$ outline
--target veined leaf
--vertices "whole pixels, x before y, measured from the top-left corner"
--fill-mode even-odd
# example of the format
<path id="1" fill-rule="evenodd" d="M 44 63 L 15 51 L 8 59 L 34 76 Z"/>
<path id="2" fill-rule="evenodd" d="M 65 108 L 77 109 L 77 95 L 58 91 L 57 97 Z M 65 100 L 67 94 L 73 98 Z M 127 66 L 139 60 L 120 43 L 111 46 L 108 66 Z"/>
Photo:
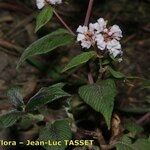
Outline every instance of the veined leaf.
<path id="1" fill-rule="evenodd" d="M 24 105 L 23 98 L 20 91 L 20 88 L 16 87 L 12 88 L 11 88 L 7 91 L 7 95 L 8 97 L 10 102 L 16 107 L 18 107 Z"/>
<path id="2" fill-rule="evenodd" d="M 72 36 L 67 30 L 63 29 L 58 29 L 57 31 L 53 32 L 52 33 L 47 35 L 36 41 L 32 44 L 26 49 L 25 50 L 22 55 L 17 65 L 17 68 L 19 68 L 19 67 L 26 59 L 39 54 L 43 54 L 49 52 L 50 52 L 58 47 L 63 46 L 69 44 L 73 41 L 73 37 Z"/>
<path id="3" fill-rule="evenodd" d="M 45 87 L 39 90 L 39 92 L 32 97 L 29 101 L 26 107 L 27 110 L 32 110 L 36 109 L 41 106 L 46 104 L 55 100 L 63 97 L 67 97 L 71 95 L 69 94 L 62 90 L 62 89 L 64 85 L 63 83 L 59 83 L 48 87 Z"/>
<path id="4" fill-rule="evenodd" d="M 136 140 L 133 144 L 130 138 L 126 135 L 124 135 L 121 140 L 120 140 L 116 146 L 117 150 L 149 150 L 150 146 L 150 141 L 147 139 L 141 139 L 143 138 Z"/>
<path id="5" fill-rule="evenodd" d="M 65 149 L 67 146 L 64 141 L 65 140 L 70 140 L 72 137 L 71 129 L 68 121 L 64 119 L 65 120 L 61 120 L 55 121 L 55 122 L 51 124 L 47 124 L 47 126 L 42 129 L 41 130 L 40 134 L 39 135 L 39 140 L 49 141 L 47 140 L 54 141 L 61 141 L 61 145 L 59 146 L 60 145 L 50 146 L 46 146 L 44 147 L 48 150 L 65 150 Z"/>
<path id="6" fill-rule="evenodd" d="M 5 114 L 0 115 L 0 128 L 7 128 L 15 124 L 17 120 L 21 117 L 21 112 L 14 110 L 11 111 Z"/>
<path id="7" fill-rule="evenodd" d="M 125 78 L 125 75 L 120 72 L 116 71 L 109 66 L 108 69 L 109 70 L 113 77 L 118 78 Z"/>
<path id="8" fill-rule="evenodd" d="M 41 10 L 36 19 L 36 27 L 35 32 L 36 32 L 41 28 L 47 23 L 48 23 L 48 20 L 49 22 L 53 15 L 53 8 L 49 5 L 45 7 Z"/>
<path id="9" fill-rule="evenodd" d="M 130 138 L 126 135 L 124 135 L 121 139 L 116 146 L 116 149 L 119 150 L 134 150 L 134 147 L 132 146 L 132 142 Z"/>
<path id="10" fill-rule="evenodd" d="M 63 72 L 67 71 L 68 70 L 83 64 L 85 63 L 95 56 L 96 56 L 96 53 L 93 51 L 89 51 L 91 52 L 84 52 L 77 56 L 72 59 L 66 66 L 62 71 Z"/>
<path id="11" fill-rule="evenodd" d="M 114 105 L 114 99 L 116 95 L 116 87 L 114 81 L 110 79 L 102 81 L 101 82 L 100 84 L 86 85 L 79 88 L 79 94 L 81 98 L 95 110 L 103 114 L 103 115 L 108 126 L 109 129 L 110 127 L 110 122 L 113 109 Z"/>

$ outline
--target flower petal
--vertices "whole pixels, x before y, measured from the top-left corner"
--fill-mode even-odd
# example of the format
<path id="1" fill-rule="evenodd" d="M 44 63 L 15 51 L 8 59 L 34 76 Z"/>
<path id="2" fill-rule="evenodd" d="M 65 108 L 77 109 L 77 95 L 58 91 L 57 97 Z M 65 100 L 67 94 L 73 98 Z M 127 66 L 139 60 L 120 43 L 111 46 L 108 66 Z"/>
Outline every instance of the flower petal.
<path id="1" fill-rule="evenodd" d="M 103 50 L 105 50 L 106 46 L 106 44 L 103 40 L 103 42 L 97 44 L 98 49 Z"/>
<path id="2" fill-rule="evenodd" d="M 104 50 L 106 47 L 106 41 L 105 43 L 104 38 L 102 34 L 100 34 L 96 35 L 96 37 L 97 46 L 100 50 Z"/>
<path id="3" fill-rule="evenodd" d="M 120 40 L 122 37 L 122 32 L 119 26 L 117 25 L 113 25 L 110 29 L 109 33 L 107 33 L 111 36 L 114 36 L 112 37 L 118 40 Z"/>
<path id="4" fill-rule="evenodd" d="M 78 34 L 77 37 L 77 41 L 81 41 L 85 39 L 85 35 L 83 34 Z"/>
<path id="5" fill-rule="evenodd" d="M 120 41 L 119 43 L 118 41 L 114 39 L 108 42 L 107 43 L 107 49 L 109 50 L 110 54 L 112 54 L 115 58 L 117 55 L 121 55 L 122 54 L 121 47 Z"/>
<path id="6" fill-rule="evenodd" d="M 88 31 L 88 27 L 86 26 L 81 26 L 81 25 L 77 28 L 77 32 L 82 33 L 84 33 Z"/>
<path id="7" fill-rule="evenodd" d="M 99 42 L 104 41 L 104 38 L 102 34 L 97 34 L 96 37 L 96 41 Z"/>
<path id="8" fill-rule="evenodd" d="M 62 2 L 62 0 L 48 0 L 49 3 L 53 5 L 57 4 L 61 4 Z"/>
<path id="9" fill-rule="evenodd" d="M 36 0 L 36 4 L 38 8 L 38 9 L 42 9 L 45 5 L 45 0 Z"/>
<path id="10" fill-rule="evenodd" d="M 91 47 L 92 43 L 89 41 L 82 41 L 81 44 L 82 47 L 85 48 L 89 49 Z"/>
<path id="11" fill-rule="evenodd" d="M 89 30 L 91 33 L 92 31 L 94 35 L 95 29 L 95 23 L 93 24 L 94 23 L 90 23 L 89 26 Z"/>
<path id="12" fill-rule="evenodd" d="M 113 40 L 107 42 L 107 49 L 116 49 L 120 50 L 121 49 L 121 45 L 120 42 L 116 41 L 118 40 L 113 39 Z"/>
<path id="13" fill-rule="evenodd" d="M 102 32 L 106 27 L 107 23 L 108 22 L 103 19 L 103 18 L 99 18 L 97 21 L 99 25 L 99 30 L 98 28 L 99 32 Z"/>

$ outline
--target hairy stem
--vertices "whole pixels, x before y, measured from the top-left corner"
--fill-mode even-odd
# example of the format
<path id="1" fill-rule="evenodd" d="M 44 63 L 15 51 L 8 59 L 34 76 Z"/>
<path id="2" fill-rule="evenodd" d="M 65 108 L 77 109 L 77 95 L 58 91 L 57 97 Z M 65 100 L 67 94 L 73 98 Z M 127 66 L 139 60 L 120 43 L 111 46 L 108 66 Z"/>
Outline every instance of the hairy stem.
<path id="1" fill-rule="evenodd" d="M 93 84 L 94 83 L 93 76 L 92 76 L 90 64 L 87 64 L 88 76 L 88 80 L 90 84 Z"/>
<path id="2" fill-rule="evenodd" d="M 55 15 L 64 26 L 74 37 L 75 35 L 74 33 L 71 29 L 61 17 L 56 11 L 54 8 L 53 11 Z"/>

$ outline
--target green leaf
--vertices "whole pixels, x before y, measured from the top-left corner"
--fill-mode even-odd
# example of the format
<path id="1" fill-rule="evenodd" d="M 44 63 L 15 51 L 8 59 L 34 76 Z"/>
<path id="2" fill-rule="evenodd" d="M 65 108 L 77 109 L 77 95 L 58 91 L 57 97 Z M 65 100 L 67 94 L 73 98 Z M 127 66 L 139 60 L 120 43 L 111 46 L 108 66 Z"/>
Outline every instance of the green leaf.
<path id="1" fill-rule="evenodd" d="M 36 27 L 35 32 L 36 32 L 41 28 L 47 23 L 48 23 L 48 20 L 49 22 L 53 15 L 53 9 L 50 5 L 45 7 L 40 11 L 40 12 L 36 19 Z"/>
<path id="2" fill-rule="evenodd" d="M 68 146 L 64 143 L 64 140 L 70 140 L 72 137 L 71 129 L 69 123 L 66 119 L 62 120 L 58 120 L 51 124 L 47 124 L 47 126 L 42 129 L 41 130 L 40 134 L 39 135 L 39 140 L 46 141 L 50 140 L 51 141 L 61 141 L 61 145 L 59 146 L 46 146 L 44 147 L 48 150 L 66 150 L 64 149 Z"/>
<path id="3" fill-rule="evenodd" d="M 118 78 L 125 78 L 125 75 L 120 72 L 116 71 L 109 66 L 108 69 L 109 70 L 113 77 Z"/>
<path id="4" fill-rule="evenodd" d="M 108 80 L 101 81 L 101 83 L 100 84 L 86 85 L 79 88 L 79 94 L 81 98 L 95 110 L 103 114 L 104 117 L 108 126 L 109 129 L 110 127 L 110 122 L 113 109 L 114 105 L 114 99 L 116 95 L 116 87 L 114 81 L 110 79 L 106 79 Z"/>
<path id="5" fill-rule="evenodd" d="M 49 52 L 50 52 L 55 49 L 61 46 L 67 45 L 71 43 L 73 40 L 73 38 L 71 34 L 69 34 L 67 30 L 63 29 L 58 29 L 57 31 L 53 32 L 52 33 L 47 35 L 36 41 L 27 48 L 23 53 L 17 65 L 17 68 L 19 68 L 19 67 L 24 61 L 32 56 L 38 55 L 39 54 L 43 54 Z"/>
<path id="6" fill-rule="evenodd" d="M 0 128 L 7 128 L 15 124 L 17 120 L 21 117 L 21 112 L 14 110 L 11 111 L 5 114 L 0 115 Z"/>
<path id="7" fill-rule="evenodd" d="M 141 139 L 143 138 L 139 139 L 134 143 L 133 144 L 133 145 L 135 149 L 133 150 L 149 150 L 150 148 L 150 141 L 147 139 Z"/>
<path id="8" fill-rule="evenodd" d="M 48 87 L 45 87 L 39 90 L 39 92 L 32 97 L 29 101 L 26 107 L 27 110 L 32 110 L 37 109 L 37 108 L 46 104 L 55 100 L 63 97 L 67 97 L 71 95 L 69 94 L 62 90 L 62 89 L 64 85 L 63 83 L 59 83 Z"/>
<path id="9" fill-rule="evenodd" d="M 149 150 L 150 146 L 150 141 L 147 139 L 142 139 L 142 138 L 135 141 L 137 142 L 132 143 L 131 139 L 126 135 L 124 135 L 121 139 L 116 146 L 117 150 Z"/>
<path id="10" fill-rule="evenodd" d="M 7 95 L 8 97 L 10 102 L 16 107 L 18 107 L 24 105 L 23 98 L 20 91 L 20 88 L 16 87 L 12 88 L 11 88 L 7 91 Z"/>
<path id="11" fill-rule="evenodd" d="M 124 124 L 124 128 L 128 130 L 130 132 L 137 134 L 143 131 L 143 128 L 139 125 L 131 121 L 129 122 Z"/>
<path id="12" fill-rule="evenodd" d="M 120 140 L 116 146 L 116 149 L 119 150 L 134 150 L 133 146 L 131 145 L 132 143 L 131 139 L 126 135 L 124 135 Z"/>
<path id="13" fill-rule="evenodd" d="M 84 64 L 88 61 L 95 56 L 96 56 L 96 53 L 93 51 L 89 51 L 91 52 L 84 52 L 77 56 L 72 59 L 66 66 L 62 71 L 63 72 L 67 71 L 68 70 L 78 66 Z"/>

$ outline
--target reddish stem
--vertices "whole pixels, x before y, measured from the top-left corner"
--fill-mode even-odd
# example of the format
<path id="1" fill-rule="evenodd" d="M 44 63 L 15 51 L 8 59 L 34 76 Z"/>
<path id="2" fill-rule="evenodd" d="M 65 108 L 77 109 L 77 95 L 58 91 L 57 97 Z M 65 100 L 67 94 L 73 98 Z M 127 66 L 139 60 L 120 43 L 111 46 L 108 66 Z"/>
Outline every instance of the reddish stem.
<path id="1" fill-rule="evenodd" d="M 88 75 L 88 80 L 91 85 L 92 83 L 93 85 L 94 81 L 91 71 L 90 64 L 88 64 L 87 68 L 88 66 L 88 72 L 89 70 Z"/>
<path id="2" fill-rule="evenodd" d="M 88 25 L 91 14 L 94 1 L 95 0 L 89 0 L 89 3 L 86 15 L 84 23 L 84 25 Z M 88 76 L 88 80 L 91 85 L 92 83 L 93 85 L 94 81 L 91 71 L 90 65 L 88 63 L 88 69 L 89 71 Z"/>
<path id="3" fill-rule="evenodd" d="M 149 120 L 150 118 L 150 112 L 147 113 L 138 120 L 136 122 L 137 124 L 141 124 L 147 120 Z"/>
<path id="4" fill-rule="evenodd" d="M 94 1 L 95 0 L 90 0 L 89 3 L 86 15 L 84 23 L 84 25 L 88 25 L 91 14 Z"/>
<path id="5" fill-rule="evenodd" d="M 56 11 L 56 10 L 53 9 L 53 11 L 56 16 L 59 20 L 65 27 L 74 37 L 75 35 L 74 33 L 70 28 L 60 16 Z"/>

